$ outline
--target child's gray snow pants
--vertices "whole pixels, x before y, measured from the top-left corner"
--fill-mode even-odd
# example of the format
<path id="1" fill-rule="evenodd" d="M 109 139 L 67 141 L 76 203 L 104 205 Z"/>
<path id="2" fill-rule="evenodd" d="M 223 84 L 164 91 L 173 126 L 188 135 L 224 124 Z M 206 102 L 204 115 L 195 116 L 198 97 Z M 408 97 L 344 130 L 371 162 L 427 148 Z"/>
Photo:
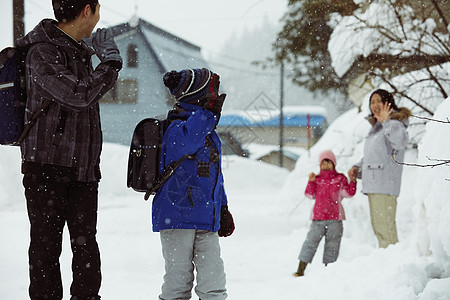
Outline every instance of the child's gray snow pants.
<path id="1" fill-rule="evenodd" d="M 313 220 L 309 231 L 306 239 L 302 247 L 301 252 L 299 256 L 299 260 L 310 264 L 316 252 L 318 246 L 323 236 L 325 236 L 325 243 L 323 257 L 323 263 L 326 264 L 334 262 L 337 260 L 339 254 L 340 244 L 343 232 L 343 226 L 342 221 L 336 220 Z"/>
<path id="2" fill-rule="evenodd" d="M 194 279 L 194 266 L 197 274 L 196 279 L 197 283 L 195 291 L 199 298 L 203 300 L 221 300 L 227 298 L 226 287 L 226 279 L 224 271 L 224 265 L 220 255 L 219 237 L 217 232 L 191 229 L 167 229 L 161 231 L 160 234 L 163 256 L 165 260 L 165 272 L 160 299 L 168 300 L 177 299 L 191 299 Z"/>

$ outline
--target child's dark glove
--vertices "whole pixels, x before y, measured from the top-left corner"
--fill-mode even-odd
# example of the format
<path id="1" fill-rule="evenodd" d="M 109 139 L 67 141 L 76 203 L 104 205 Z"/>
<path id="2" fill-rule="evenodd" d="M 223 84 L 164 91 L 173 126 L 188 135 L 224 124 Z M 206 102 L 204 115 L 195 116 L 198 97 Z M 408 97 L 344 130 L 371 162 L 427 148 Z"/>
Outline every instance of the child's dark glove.
<path id="1" fill-rule="evenodd" d="M 217 234 L 221 237 L 227 237 L 231 235 L 234 231 L 235 227 L 232 215 L 231 214 L 228 210 L 228 206 L 224 204 L 221 208 L 221 211 L 220 228 Z"/>
<path id="2" fill-rule="evenodd" d="M 226 94 L 222 94 L 215 97 L 211 97 L 204 105 L 203 107 L 208 110 L 212 112 L 216 115 L 220 115 L 221 113 L 222 107 L 226 97 Z"/>
<path id="3" fill-rule="evenodd" d="M 226 95 L 227 94 L 223 94 L 219 95 L 219 91 L 220 79 L 219 75 L 215 74 L 214 73 L 211 77 L 210 82 L 205 95 L 205 101 L 203 107 L 217 115 L 220 115 L 222 108 Z"/>

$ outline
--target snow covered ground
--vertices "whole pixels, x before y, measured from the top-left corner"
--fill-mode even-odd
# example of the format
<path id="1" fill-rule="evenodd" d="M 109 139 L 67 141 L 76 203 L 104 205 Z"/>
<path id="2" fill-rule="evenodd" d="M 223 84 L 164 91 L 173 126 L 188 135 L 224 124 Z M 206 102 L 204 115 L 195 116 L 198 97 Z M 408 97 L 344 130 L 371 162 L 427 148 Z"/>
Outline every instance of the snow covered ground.
<path id="1" fill-rule="evenodd" d="M 323 242 L 303 278 L 295 278 L 291 275 L 296 269 L 298 262 L 297 257 L 310 225 L 309 215 L 313 202 L 303 197 L 308 172 L 318 171 L 317 156 L 321 150 L 332 148 L 338 156 L 338 171 L 345 172 L 362 156 L 362 145 L 368 126 L 361 113 L 351 110 L 336 120 L 317 144 L 299 160 L 295 170 L 290 173 L 283 169 L 239 157 L 224 157 L 224 174 L 230 209 L 235 219 L 236 231 L 231 237 L 221 238 L 222 254 L 225 263 L 229 299 L 243 300 L 346 299 L 370 299 L 423 300 L 450 299 L 450 203 L 447 198 L 450 192 L 449 166 L 430 168 L 404 167 L 404 177 L 397 215 L 400 243 L 385 249 L 378 249 L 376 240 L 371 230 L 366 197 L 358 191 L 355 197 L 343 201 L 348 219 L 344 222 L 344 233 L 339 260 L 325 268 L 322 263 Z M 156 299 L 160 291 L 164 269 L 158 234 L 151 231 L 151 202 L 144 202 L 143 195 L 126 188 L 127 147 L 106 143 L 102 156 L 102 180 L 100 186 L 98 237 L 102 258 L 103 281 L 100 295 L 105 299 L 115 300 L 130 299 Z M 20 171 L 20 151 L 14 147 L 0 146 L 0 300 L 27 299 L 28 276 L 27 251 L 29 240 L 29 229 Z M 450 157 L 449 124 L 431 122 L 427 125 L 425 135 L 418 150 L 410 149 L 406 158 L 407 162 L 430 163 L 427 157 L 445 159 Z M 70 248 L 66 231 L 62 259 L 63 277 L 65 288 L 65 299 L 69 299 L 68 291 L 70 283 Z M 450 98 L 437 109 L 435 118 L 443 120 L 450 116 Z"/>

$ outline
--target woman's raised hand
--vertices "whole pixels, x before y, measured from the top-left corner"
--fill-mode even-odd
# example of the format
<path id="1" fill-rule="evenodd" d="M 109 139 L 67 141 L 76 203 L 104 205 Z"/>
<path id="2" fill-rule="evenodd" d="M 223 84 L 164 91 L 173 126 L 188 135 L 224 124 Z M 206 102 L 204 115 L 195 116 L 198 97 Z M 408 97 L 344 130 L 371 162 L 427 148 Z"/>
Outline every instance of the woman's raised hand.
<path id="1" fill-rule="evenodd" d="M 388 102 L 384 102 L 386 103 L 382 104 L 379 114 L 373 116 L 381 123 L 389 119 L 389 117 L 393 110 L 390 103 Z"/>

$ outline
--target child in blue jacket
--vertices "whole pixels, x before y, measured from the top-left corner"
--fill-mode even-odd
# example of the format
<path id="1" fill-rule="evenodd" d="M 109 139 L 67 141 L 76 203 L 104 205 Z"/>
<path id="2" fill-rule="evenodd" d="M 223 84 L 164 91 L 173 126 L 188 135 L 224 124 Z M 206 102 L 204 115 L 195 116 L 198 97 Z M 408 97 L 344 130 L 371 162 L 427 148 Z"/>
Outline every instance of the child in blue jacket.
<path id="1" fill-rule="evenodd" d="M 173 110 L 169 112 L 168 118 L 171 122 L 164 135 L 161 150 L 161 170 L 171 163 L 188 154 L 193 156 L 189 159 L 185 159 L 163 186 L 158 191 L 153 199 L 152 214 L 153 231 L 160 233 L 163 256 L 165 260 L 165 272 L 160 299 L 190 299 L 194 278 L 194 267 L 197 273 L 197 284 L 194 290 L 200 299 L 223 299 L 227 297 L 223 262 L 220 256 L 219 236 L 230 236 L 234 230 L 234 222 L 227 206 L 227 198 L 224 190 L 221 166 L 221 143 L 215 130 L 226 94 L 219 95 L 219 76 L 204 67 L 203 69 L 172 71 L 165 74 L 163 79 L 171 94 L 175 96 L 176 102 Z"/>

